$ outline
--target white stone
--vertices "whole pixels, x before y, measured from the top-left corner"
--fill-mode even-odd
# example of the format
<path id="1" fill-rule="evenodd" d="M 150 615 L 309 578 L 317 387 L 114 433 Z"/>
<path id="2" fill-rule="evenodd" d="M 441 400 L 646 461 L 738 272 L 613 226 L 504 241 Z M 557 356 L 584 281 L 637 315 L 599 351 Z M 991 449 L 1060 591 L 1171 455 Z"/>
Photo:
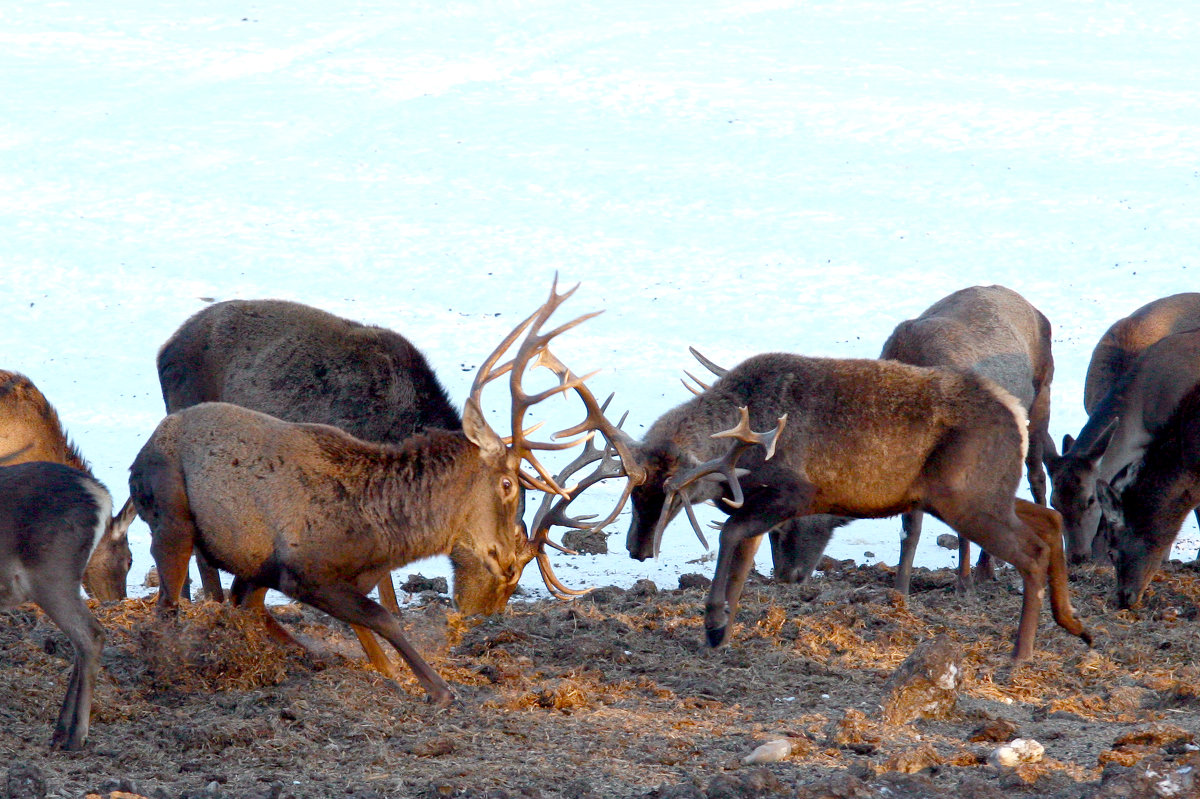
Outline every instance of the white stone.
<path id="1" fill-rule="evenodd" d="M 1036 740 L 1019 738 L 995 749 L 989 757 L 989 763 L 997 767 L 1013 768 L 1023 763 L 1035 763 L 1040 761 L 1044 754 L 1044 747 Z"/>
<path id="2" fill-rule="evenodd" d="M 742 764 L 747 765 L 762 763 L 778 762 L 785 759 L 791 754 L 793 746 L 790 739 L 785 738 L 769 741 L 759 746 L 748 755 L 742 758 Z"/>

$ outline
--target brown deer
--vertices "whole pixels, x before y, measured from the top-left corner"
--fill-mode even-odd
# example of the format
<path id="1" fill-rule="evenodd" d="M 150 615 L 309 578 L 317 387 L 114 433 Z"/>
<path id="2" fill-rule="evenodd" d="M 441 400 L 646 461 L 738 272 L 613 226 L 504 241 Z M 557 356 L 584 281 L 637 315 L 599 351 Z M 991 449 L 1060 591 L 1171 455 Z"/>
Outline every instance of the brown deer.
<path id="1" fill-rule="evenodd" d="M 68 440 L 55 409 L 27 376 L 18 373 L 0 370 L 0 454 L 0 465 L 13 465 L 34 461 L 48 461 L 72 467 L 92 476 L 91 469 L 75 445 Z M 136 512 L 128 500 L 115 517 L 111 517 L 105 533 L 95 545 L 82 578 L 83 586 L 90 596 L 101 601 L 112 601 L 127 598 L 126 580 L 132 561 L 127 532 Z"/>
<path id="2" fill-rule="evenodd" d="M 374 443 L 399 444 L 416 433 L 434 429 L 462 431 L 462 421 L 424 355 L 407 339 L 393 331 L 348 320 L 306 305 L 282 300 L 234 300 L 213 304 L 187 319 L 160 348 L 156 365 L 168 414 L 204 402 L 226 402 L 257 410 L 286 421 L 328 424 Z M 500 612 L 516 585 L 500 585 L 466 547 L 456 546 L 451 552 L 455 606 L 465 614 Z M 224 592 L 215 571 L 200 557 L 196 558 L 206 596 L 221 601 Z M 380 599 L 390 610 L 399 611 L 390 576 L 379 583 Z"/>
<path id="3" fill-rule="evenodd" d="M 1115 555 L 1118 606 L 1122 608 L 1136 608 L 1150 579 L 1168 554 L 1188 513 L 1200 507 L 1200 382 L 1191 387 L 1163 426 L 1156 430 L 1140 459 L 1124 467 L 1109 483 L 1102 479 L 1096 480 L 1096 492 L 1102 511 L 1098 539 L 1106 544 Z"/>
<path id="4" fill-rule="evenodd" d="M 1139 460 L 1156 432 L 1164 426 L 1184 396 L 1200 378 L 1200 329 L 1166 336 L 1152 344 L 1130 363 L 1093 409 L 1077 440 L 1065 435 L 1061 457 L 1055 452 L 1051 441 L 1046 458 L 1052 484 L 1051 504 L 1063 514 L 1071 562 L 1082 562 L 1090 558 L 1104 560 L 1104 541 L 1094 541 L 1099 518 L 1095 487 L 1098 478 L 1110 482 L 1122 468 Z"/>
<path id="5" fill-rule="evenodd" d="M 1049 434 L 1050 388 L 1054 367 L 1051 349 L 1051 325 L 1047 318 L 1019 294 L 1001 285 L 969 287 L 955 292 L 935 303 L 915 319 L 900 322 L 885 344 L 880 357 L 919 366 L 969 370 L 993 380 L 1019 400 L 1028 415 L 1029 431 L 1025 468 L 1030 490 L 1036 504 L 1046 505 L 1046 478 L 1043 468 L 1044 446 Z M 922 526 L 922 512 L 918 509 L 903 514 L 901 548 L 895 586 L 902 593 L 908 594 L 914 557 Z M 960 537 L 959 548 L 958 589 L 969 590 L 972 584 L 969 540 Z M 986 550 L 981 551 L 976 571 L 983 579 L 992 576 L 991 558 Z"/>
<path id="6" fill-rule="evenodd" d="M 826 359 L 776 353 L 754 356 L 733 369 L 693 399 L 661 416 L 638 442 L 611 426 L 591 399 L 588 419 L 567 434 L 588 427 L 600 429 L 618 452 L 629 481 L 634 511 L 626 546 L 636 560 L 656 555 L 665 524 L 694 503 L 714 499 L 729 517 L 721 527 L 716 569 L 705 610 L 706 639 L 714 647 L 726 644 L 745 581 L 762 534 L 792 518 L 818 513 L 864 518 L 885 517 L 917 509 L 933 513 L 959 533 L 1017 568 L 1024 581 L 1024 600 L 1016 635 L 1014 659 L 1031 657 L 1044 589 L 1049 581 L 1052 611 L 1059 626 L 1090 643 L 1091 637 L 1070 604 L 1060 520 L 1057 512 L 1014 497 L 1027 449 L 1027 421 L 1021 403 L 990 380 L 972 373 L 917 367 L 893 361 Z M 777 426 L 773 435 L 750 434 L 751 427 Z M 736 419 L 740 407 L 743 420 L 734 430 L 713 434 Z M 731 435 L 739 439 L 732 449 L 723 440 Z"/>
<path id="7" fill-rule="evenodd" d="M 1144 424 L 1164 421 L 1190 382 L 1172 391 L 1173 401 L 1150 414 L 1158 419 L 1128 420 L 1111 453 L 1107 453 L 1121 403 L 1119 384 L 1135 366 L 1146 349 L 1167 336 L 1200 328 L 1200 293 L 1181 293 L 1152 301 L 1114 323 L 1103 335 L 1094 350 L 1085 378 L 1084 407 L 1090 417 L 1076 440 L 1067 434 L 1063 439 L 1061 457 L 1048 437 L 1045 458 L 1052 485 L 1050 504 L 1063 515 L 1069 560 L 1076 564 L 1092 558 L 1103 559 L 1101 552 L 1093 552 L 1092 544 L 1099 518 L 1094 485 L 1098 476 L 1108 481 L 1123 467 L 1138 457 L 1150 434 Z M 1133 414 L 1141 416 L 1140 408 L 1132 408 Z"/>
<path id="8" fill-rule="evenodd" d="M 89 611 L 79 591 L 87 562 L 96 544 L 107 535 L 112 522 L 110 494 L 97 480 L 80 470 L 57 463 L 36 461 L 0 467 L 0 609 L 8 609 L 25 602 L 35 602 L 67 636 L 75 650 L 68 685 L 51 740 L 52 748 L 81 749 L 88 736 L 93 691 L 105 636 L 103 629 Z"/>
<path id="9" fill-rule="evenodd" d="M 534 449 L 560 449 L 567 445 L 529 441 L 522 420 L 528 408 L 550 395 L 584 386 L 576 377 L 530 397 L 520 385 L 528 363 L 548 355 L 549 340 L 591 316 L 584 316 L 543 335 L 540 327 L 570 292 L 560 295 L 554 287 L 548 302 L 511 332 L 480 368 L 464 411 L 463 432 L 431 430 L 394 445 L 368 443 L 329 425 L 291 423 L 229 403 L 203 403 L 171 414 L 162 421 L 131 466 L 130 486 L 134 504 L 153 532 L 151 551 L 160 575 L 159 609 L 168 614 L 175 611 L 193 550 L 200 549 L 211 564 L 235 575 L 235 595 L 273 588 L 385 639 L 402 655 L 433 703 L 446 704 L 454 698 L 448 686 L 407 642 L 394 615 L 366 596 L 395 566 L 462 547 L 470 550 L 503 586 L 515 583 L 531 548 L 518 515 L 521 484 L 565 495 L 533 455 Z M 480 402 L 485 383 L 510 373 L 513 442 L 510 448 L 486 423 Z M 512 361 L 495 364 L 522 334 L 527 334 Z M 279 638 L 289 638 L 264 610 L 267 627 Z M 522 458 L 534 468 L 536 475 L 519 468 Z M 389 675 L 386 658 L 375 666 Z"/>

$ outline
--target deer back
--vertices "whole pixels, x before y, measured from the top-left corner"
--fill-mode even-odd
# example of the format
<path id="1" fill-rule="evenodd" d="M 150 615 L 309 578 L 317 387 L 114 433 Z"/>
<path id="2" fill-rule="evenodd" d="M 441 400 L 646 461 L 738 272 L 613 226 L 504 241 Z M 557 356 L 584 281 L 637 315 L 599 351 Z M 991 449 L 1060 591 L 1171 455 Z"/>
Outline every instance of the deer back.
<path id="1" fill-rule="evenodd" d="M 68 440 L 56 411 L 32 382 L 22 374 L 0 370 L 0 456 L 12 455 L 3 461 L 7 465 L 35 461 L 48 461 L 68 465 L 90 474 L 90 467 L 72 442 Z"/>
<path id="2" fill-rule="evenodd" d="M 278 300 L 237 300 L 214 304 L 189 318 L 159 350 L 158 370 L 168 413 L 204 401 L 224 401 L 256 409 L 289 421 L 328 423 L 369 441 L 398 443 L 416 431 L 430 428 L 461 429 L 461 421 L 423 355 L 407 339 L 392 331 L 351 321 L 302 304 Z"/>
<path id="3" fill-rule="evenodd" d="M 917 318 L 900 323 L 885 344 L 880 357 L 919 366 L 956 368 L 973 371 L 993 380 L 1019 399 L 1027 410 L 1032 406 L 1038 390 L 1049 385 L 1053 372 L 1049 320 L 1018 293 L 1001 285 L 969 287 L 953 293 L 935 303 Z"/>
<path id="4" fill-rule="evenodd" d="M 1102 336 L 1093 352 L 1085 377 L 1084 398 L 1085 411 L 1090 415 L 1123 374 L 1132 366 L 1142 352 L 1164 337 L 1200 327 L 1200 293 L 1181 293 L 1155 300 L 1137 309 L 1130 315 L 1115 322 Z"/>

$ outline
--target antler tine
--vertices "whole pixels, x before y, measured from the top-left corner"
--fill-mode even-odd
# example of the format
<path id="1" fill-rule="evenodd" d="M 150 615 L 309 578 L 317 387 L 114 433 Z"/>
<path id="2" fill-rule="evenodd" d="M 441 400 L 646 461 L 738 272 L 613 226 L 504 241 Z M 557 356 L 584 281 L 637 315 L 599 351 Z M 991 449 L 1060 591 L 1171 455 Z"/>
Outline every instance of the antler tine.
<path id="1" fill-rule="evenodd" d="M 534 449 L 549 450 L 564 449 L 579 443 L 582 439 L 563 444 L 552 444 L 545 442 L 531 442 L 525 436 L 523 417 L 530 407 L 555 394 L 570 390 L 590 376 L 560 380 L 560 385 L 533 395 L 527 394 L 520 382 L 530 362 L 536 356 L 540 365 L 549 343 L 553 338 L 595 316 L 600 312 L 586 314 L 559 326 L 548 333 L 541 333 L 541 327 L 561 304 L 574 293 L 578 285 L 559 295 L 556 275 L 549 298 L 534 316 L 528 328 L 528 333 L 511 361 L 495 372 L 508 371 L 510 375 L 510 389 L 512 397 L 512 448 L 537 472 L 537 477 L 521 472 L 526 483 L 544 491 L 562 496 L 566 494 L 550 473 L 533 454 Z"/>
<path id="2" fill-rule="evenodd" d="M 687 383 L 687 381 L 681 378 L 681 382 L 685 388 L 693 394 L 697 396 L 701 395 L 705 391 L 709 389 L 710 385 L 705 383 L 686 370 L 684 370 L 684 374 L 693 381 L 700 388 L 698 389 Z"/>
<path id="3" fill-rule="evenodd" d="M 693 346 L 689 346 L 689 352 L 704 366 L 717 377 L 723 377 L 727 374 L 728 370 L 719 366 L 703 355 Z"/>

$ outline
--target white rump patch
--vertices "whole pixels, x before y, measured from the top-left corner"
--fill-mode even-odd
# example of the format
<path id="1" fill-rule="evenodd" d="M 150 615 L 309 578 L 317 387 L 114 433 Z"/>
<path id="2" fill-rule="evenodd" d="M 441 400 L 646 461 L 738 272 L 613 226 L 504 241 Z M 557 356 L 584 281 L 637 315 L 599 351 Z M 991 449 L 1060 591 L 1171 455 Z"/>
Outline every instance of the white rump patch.
<path id="1" fill-rule="evenodd" d="M 1029 422 L 1025 408 L 1017 398 L 1001 386 L 988 378 L 984 377 L 983 382 L 996 398 L 1006 405 L 1012 413 L 1017 424 L 1021 439 L 1021 460 L 1024 461 L 1028 453 L 1029 440 L 1028 427 Z"/>
<path id="2" fill-rule="evenodd" d="M 89 478 L 82 481 L 85 488 L 92 496 L 98 505 L 96 524 L 91 550 L 93 552 L 107 530 L 112 518 L 112 499 L 107 490 L 95 480 Z"/>

